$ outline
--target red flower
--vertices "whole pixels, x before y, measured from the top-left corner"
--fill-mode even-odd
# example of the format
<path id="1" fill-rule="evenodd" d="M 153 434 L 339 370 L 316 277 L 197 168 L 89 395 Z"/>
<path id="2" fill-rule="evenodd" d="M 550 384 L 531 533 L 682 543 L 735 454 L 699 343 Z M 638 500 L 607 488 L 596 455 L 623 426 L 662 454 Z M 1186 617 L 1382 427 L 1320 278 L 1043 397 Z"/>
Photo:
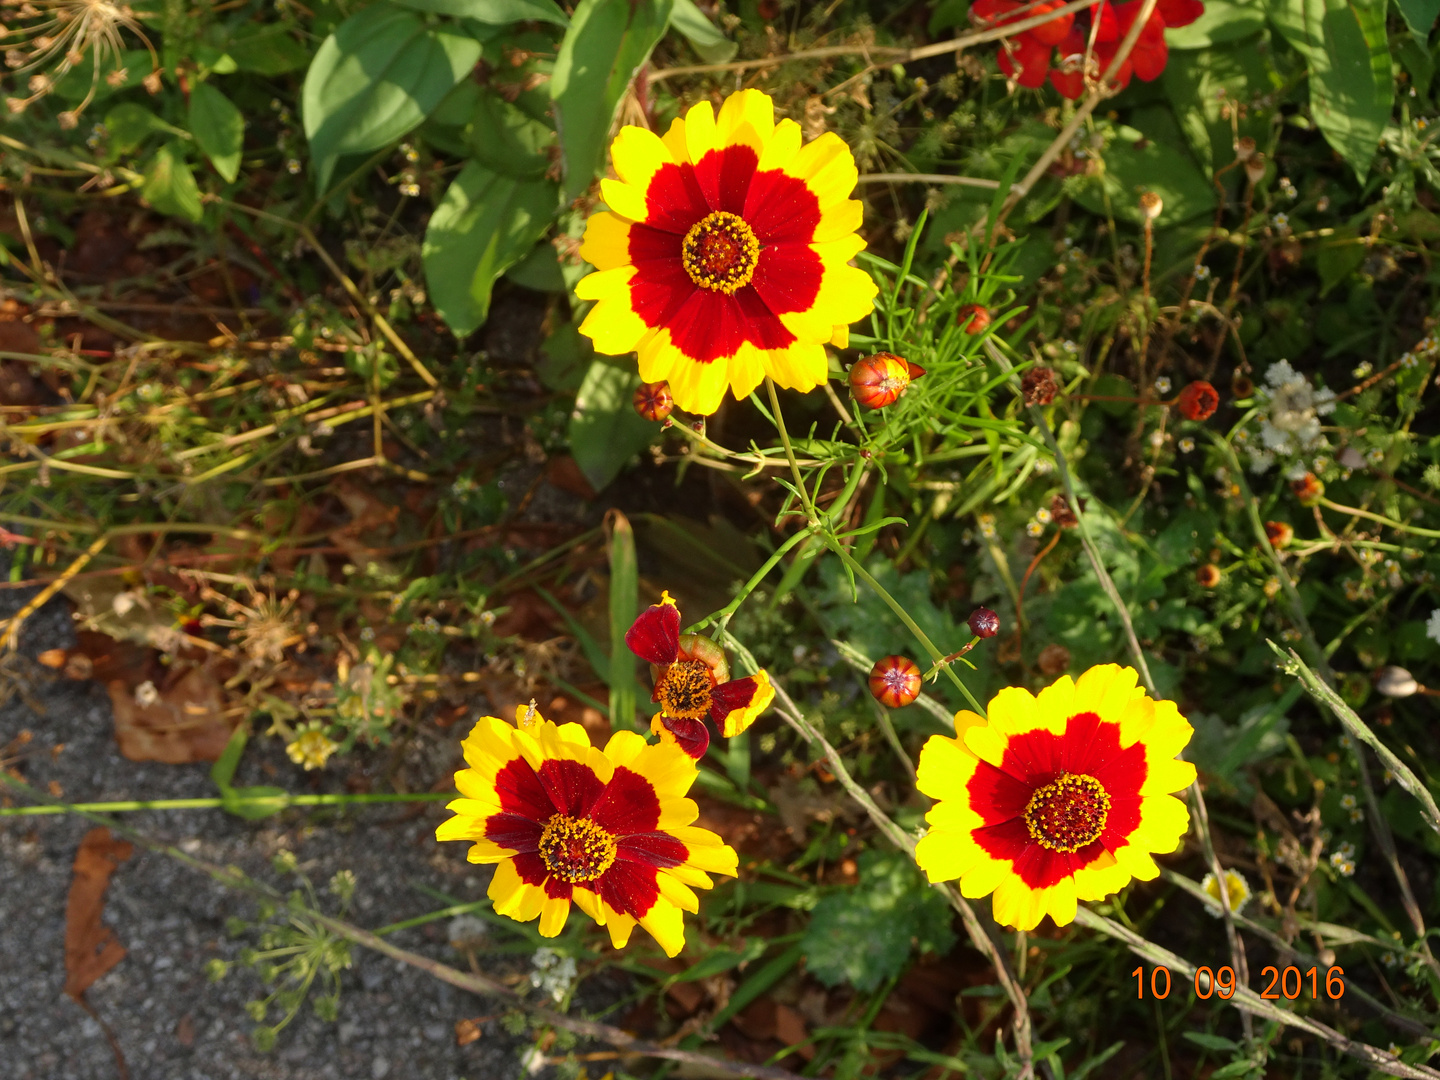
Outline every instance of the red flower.
<path id="1" fill-rule="evenodd" d="M 1214 414 L 1219 404 L 1218 393 L 1211 383 L 1201 380 L 1190 382 L 1181 392 L 1178 399 L 1179 412 L 1187 419 L 1194 421 L 1204 421 Z"/>
<path id="2" fill-rule="evenodd" d="M 662 707 L 652 723 L 652 730 L 663 739 L 672 737 L 691 758 L 700 759 L 705 753 L 711 738 L 702 718 L 708 714 L 726 738 L 744 732 L 773 700 L 774 690 L 765 671 L 732 681 L 723 649 L 707 636 L 679 633 L 680 619 L 674 600 L 665 591 L 660 602 L 641 613 L 625 636 L 625 643 L 637 656 L 651 663 L 655 682 L 652 700 Z"/>
<path id="3" fill-rule="evenodd" d="M 1050 81 L 1059 93 L 1073 101 L 1085 92 L 1083 64 L 1091 32 L 1092 18 L 1099 18 L 1092 54 L 1092 78 L 1097 78 L 1108 70 L 1131 27 L 1143 8 L 1143 0 L 1133 0 L 1113 5 L 1106 0 L 1097 7 L 1079 12 L 1066 37 L 1059 44 L 1060 66 L 1049 72 Z M 1164 35 L 1167 28 L 1184 26 L 1196 20 L 1204 10 L 1202 0 L 1159 0 L 1140 32 L 1132 51 L 1112 77 L 1116 88 L 1125 88 L 1134 74 L 1144 81 L 1153 81 L 1162 73 L 1168 60 L 1168 48 Z"/>
<path id="4" fill-rule="evenodd" d="M 1074 13 L 1068 13 L 1019 33 L 1014 38 L 1005 40 L 997 57 L 999 66 L 1006 76 L 1015 79 L 1020 85 L 1033 89 L 1043 85 L 1051 57 L 1051 48 L 1066 38 L 1074 21 Z M 970 17 L 977 26 L 989 27 L 1030 18 L 1065 6 L 1060 0 L 1039 4 L 1018 14 L 1011 14 L 1023 6 L 1011 0 L 977 0 L 970 9 Z"/>

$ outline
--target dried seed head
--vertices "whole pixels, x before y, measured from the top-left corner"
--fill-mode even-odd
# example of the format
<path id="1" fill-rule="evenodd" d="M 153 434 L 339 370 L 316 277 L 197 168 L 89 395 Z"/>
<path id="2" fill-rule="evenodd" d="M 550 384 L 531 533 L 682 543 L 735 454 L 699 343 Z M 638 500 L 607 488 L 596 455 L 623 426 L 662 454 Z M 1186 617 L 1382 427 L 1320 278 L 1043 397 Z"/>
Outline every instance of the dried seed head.
<path id="1" fill-rule="evenodd" d="M 1254 385 L 1252 380 L 1246 376 L 1237 372 L 1232 379 L 1232 391 L 1236 398 L 1247 398 L 1254 392 Z"/>
<path id="2" fill-rule="evenodd" d="M 1239 138 L 1235 145 L 1236 158 L 1242 163 L 1248 163 L 1256 151 L 1256 144 L 1253 138 L 1247 136 Z"/>
<path id="3" fill-rule="evenodd" d="M 1208 589 L 1216 587 L 1221 579 L 1221 570 L 1211 562 L 1199 567 L 1196 572 L 1196 581 L 1202 587 Z"/>
<path id="4" fill-rule="evenodd" d="M 1151 222 L 1155 221 L 1163 211 L 1163 200 L 1159 195 L 1153 192 L 1148 191 L 1141 194 L 1139 198 L 1139 206 L 1146 221 Z"/>
<path id="5" fill-rule="evenodd" d="M 1052 402 L 1059 389 L 1059 383 L 1055 372 L 1048 367 L 1037 366 L 1029 369 L 1022 375 L 1021 384 L 1024 401 L 1027 406 L 1047 406 Z"/>
<path id="6" fill-rule="evenodd" d="M 1385 697 L 1400 698 L 1411 696 L 1418 692 L 1420 688 L 1418 682 L 1408 670 L 1397 666 L 1388 666 L 1381 669 L 1375 676 L 1375 689 Z"/>
<path id="7" fill-rule="evenodd" d="M 1068 670 L 1071 660 L 1071 652 L 1064 646 L 1057 643 L 1046 644 L 1037 657 L 1037 665 L 1040 671 L 1044 674 L 1053 676 L 1061 674 Z"/>
<path id="8" fill-rule="evenodd" d="M 1051 516 L 1056 525 L 1063 529 L 1078 527 L 1079 522 L 1063 493 L 1057 493 L 1052 498 L 1050 506 Z"/>
<path id="9" fill-rule="evenodd" d="M 57 118 L 61 128 L 65 130 L 74 130 L 78 125 L 79 119 L 79 115 L 78 111 L 70 110 L 59 113 Z"/>
<path id="10" fill-rule="evenodd" d="M 1250 184 L 1258 184 L 1264 177 L 1267 165 L 1266 155 L 1262 152 L 1257 151 L 1244 162 L 1245 171 Z"/>

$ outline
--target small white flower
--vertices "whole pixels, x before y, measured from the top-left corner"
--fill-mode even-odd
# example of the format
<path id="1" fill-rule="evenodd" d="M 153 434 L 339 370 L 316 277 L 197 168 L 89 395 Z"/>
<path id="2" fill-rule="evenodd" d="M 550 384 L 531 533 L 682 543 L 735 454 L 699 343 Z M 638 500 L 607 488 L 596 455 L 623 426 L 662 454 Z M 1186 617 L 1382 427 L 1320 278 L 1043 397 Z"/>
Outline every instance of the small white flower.
<path id="1" fill-rule="evenodd" d="M 1194 268 L 1193 273 L 1197 282 L 1202 282 L 1208 280 L 1211 276 L 1211 271 L 1209 267 L 1202 263 L 1197 263 Z"/>
<path id="2" fill-rule="evenodd" d="M 298 175 L 302 169 L 302 164 L 297 158 L 289 158 L 286 163 L 286 170 L 292 175 Z"/>
<path id="3" fill-rule="evenodd" d="M 1277 231 L 1284 233 L 1289 231 L 1290 225 L 1288 215 L 1282 212 L 1274 215 L 1272 219 L 1272 224 Z"/>
<path id="4" fill-rule="evenodd" d="M 1425 632 L 1427 637 L 1440 644 L 1440 609 L 1434 609 L 1430 615 L 1426 623 L 1426 628 Z"/>
<path id="5" fill-rule="evenodd" d="M 159 692 L 152 681 L 147 680 L 137 687 L 134 694 L 136 704 L 142 708 L 150 707 L 159 701 Z"/>
<path id="6" fill-rule="evenodd" d="M 417 197 L 420 193 L 420 188 L 418 184 L 413 182 L 408 182 L 400 184 L 398 190 L 403 196 L 410 197 Z"/>
<path id="7" fill-rule="evenodd" d="M 1044 526 L 1034 520 L 1026 524 L 1026 532 L 1029 537 L 1038 537 L 1044 532 Z"/>
<path id="8" fill-rule="evenodd" d="M 1171 380 L 1167 377 L 1161 376 L 1154 381 L 1154 388 L 1157 394 L 1162 396 L 1168 395 L 1172 386 Z"/>
<path id="9" fill-rule="evenodd" d="M 1177 446 L 1181 453 L 1189 453 L 1193 451 L 1195 447 L 1194 439 L 1187 436 L 1179 440 Z"/>
<path id="10" fill-rule="evenodd" d="M 1036 511 L 1035 516 L 1036 521 L 1043 524 L 1048 523 L 1052 520 L 1052 516 L 1051 511 L 1047 508 L 1042 507 Z"/>
<path id="11" fill-rule="evenodd" d="M 1363 361 L 1352 370 L 1352 377 L 1359 379 L 1364 379 L 1372 373 L 1373 369 L 1373 364 L 1369 361 Z"/>

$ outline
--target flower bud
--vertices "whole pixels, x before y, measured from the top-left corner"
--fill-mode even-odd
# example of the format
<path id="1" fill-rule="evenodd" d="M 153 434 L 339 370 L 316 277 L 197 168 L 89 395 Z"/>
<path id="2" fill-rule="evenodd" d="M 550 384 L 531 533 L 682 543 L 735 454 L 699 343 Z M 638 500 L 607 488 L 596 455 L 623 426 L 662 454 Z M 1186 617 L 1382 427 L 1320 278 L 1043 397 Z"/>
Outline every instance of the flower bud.
<path id="1" fill-rule="evenodd" d="M 989 638 L 994 636 L 999 632 L 1000 626 L 999 616 L 993 611 L 987 608 L 981 607 L 972 612 L 967 621 L 967 625 L 973 634 L 981 638 Z"/>
<path id="2" fill-rule="evenodd" d="M 1071 662 L 1071 653 L 1065 646 L 1057 643 L 1052 643 L 1045 646 L 1040 652 L 1037 658 L 1037 666 L 1043 674 L 1054 676 L 1062 674 L 1068 670 Z"/>
<path id="3" fill-rule="evenodd" d="M 876 662 L 869 675 L 868 682 L 870 691 L 877 701 L 889 708 L 903 707 L 915 701 L 921 689 L 922 675 L 916 663 L 903 655 L 889 655 Z"/>
<path id="4" fill-rule="evenodd" d="M 1264 523 L 1264 528 L 1267 538 L 1272 546 L 1276 548 L 1282 548 L 1286 546 L 1293 540 L 1294 534 L 1293 528 L 1289 523 L 1278 521 L 1268 521 Z"/>
<path id="5" fill-rule="evenodd" d="M 1301 478 L 1291 481 L 1290 487 L 1302 506 L 1311 507 L 1317 505 L 1324 496 L 1325 486 L 1313 473 L 1307 472 Z"/>
<path id="6" fill-rule="evenodd" d="M 991 315 L 986 307 L 976 304 L 962 306 L 957 312 L 956 321 L 957 326 L 964 332 L 972 336 L 984 333 L 991 323 Z"/>
<path id="7" fill-rule="evenodd" d="M 904 393 L 910 382 L 924 375 L 926 370 L 900 357 L 889 353 L 879 353 L 858 361 L 850 370 L 848 379 L 852 394 L 857 403 L 867 408 L 878 409 L 892 404 Z"/>
<path id="8" fill-rule="evenodd" d="M 636 389 L 632 400 L 635 411 L 643 418 L 650 421 L 664 421 L 671 413 L 674 406 L 673 396 L 666 381 L 651 383 L 641 383 Z"/>
<path id="9" fill-rule="evenodd" d="M 1232 379 L 1232 392 L 1236 398 L 1248 398 L 1254 391 L 1254 385 L 1252 380 L 1246 376 L 1237 372 Z"/>
<path id="10" fill-rule="evenodd" d="M 1412 696 L 1419 691 L 1420 687 L 1417 681 L 1408 670 L 1397 666 L 1388 666 L 1381 669 L 1375 676 L 1375 689 L 1385 697 L 1400 698 Z"/>
<path id="11" fill-rule="evenodd" d="M 1022 375 L 1021 384 L 1023 399 L 1027 406 L 1047 406 L 1052 402 L 1059 389 L 1059 383 L 1055 372 L 1048 367 L 1037 366 L 1029 369 Z"/>
<path id="12" fill-rule="evenodd" d="M 1177 403 L 1178 409 L 1185 418 L 1192 421 L 1204 421 L 1214 414 L 1218 406 L 1219 400 L 1218 393 L 1210 382 L 1198 380 L 1190 383 L 1182 390 Z"/>
<path id="13" fill-rule="evenodd" d="M 1211 589 L 1218 585 L 1222 577 L 1220 569 L 1212 563 L 1208 563 L 1199 567 L 1196 572 L 1196 581 L 1202 588 Z"/>

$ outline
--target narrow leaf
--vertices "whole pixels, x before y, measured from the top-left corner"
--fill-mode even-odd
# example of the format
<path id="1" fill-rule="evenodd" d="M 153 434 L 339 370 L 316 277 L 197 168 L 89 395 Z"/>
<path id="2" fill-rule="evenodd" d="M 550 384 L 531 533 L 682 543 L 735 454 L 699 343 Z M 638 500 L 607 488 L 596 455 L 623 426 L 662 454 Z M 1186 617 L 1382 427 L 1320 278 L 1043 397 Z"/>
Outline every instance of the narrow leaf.
<path id="1" fill-rule="evenodd" d="M 728 39 L 698 7 L 693 0 L 675 0 L 669 24 L 687 39 L 705 63 L 725 63 L 732 59 L 738 49 L 738 44 Z"/>
<path id="2" fill-rule="evenodd" d="M 610 645 L 610 666 L 608 675 L 611 724 L 618 729 L 635 727 L 638 686 L 635 671 L 636 659 L 624 642 L 624 636 L 634 622 L 638 612 L 638 563 L 633 529 L 625 515 L 618 510 L 612 510 L 608 516 L 611 534 L 609 548 L 610 580 L 609 589 Z"/>

